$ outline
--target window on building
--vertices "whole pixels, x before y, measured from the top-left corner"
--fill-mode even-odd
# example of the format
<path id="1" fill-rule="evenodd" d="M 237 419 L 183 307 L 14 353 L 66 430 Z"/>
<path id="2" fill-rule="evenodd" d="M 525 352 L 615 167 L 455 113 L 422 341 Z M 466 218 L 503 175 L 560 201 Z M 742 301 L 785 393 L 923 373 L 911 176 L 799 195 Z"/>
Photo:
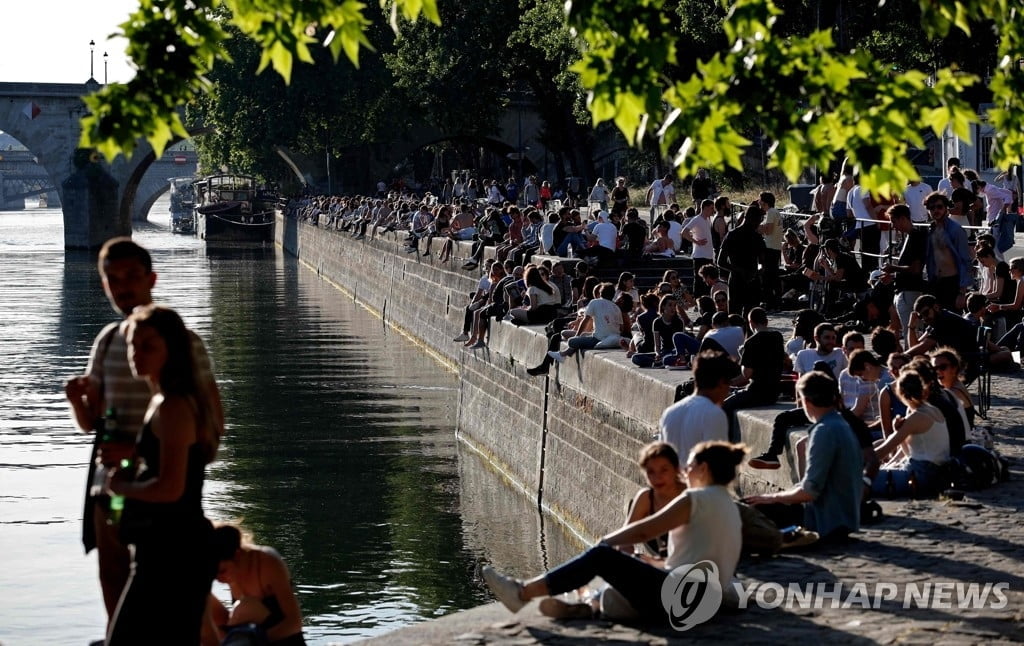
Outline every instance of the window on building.
<path id="1" fill-rule="evenodd" d="M 979 144 L 980 146 L 980 170 L 985 170 L 992 169 L 994 166 L 992 159 L 995 151 L 995 137 L 991 135 L 981 136 Z"/>

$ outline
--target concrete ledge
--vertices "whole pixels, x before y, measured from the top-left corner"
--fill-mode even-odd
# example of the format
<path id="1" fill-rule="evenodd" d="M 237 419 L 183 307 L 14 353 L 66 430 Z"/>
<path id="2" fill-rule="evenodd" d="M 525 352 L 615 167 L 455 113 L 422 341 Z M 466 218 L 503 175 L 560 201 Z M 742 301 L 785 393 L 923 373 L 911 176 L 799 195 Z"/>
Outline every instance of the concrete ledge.
<path id="1" fill-rule="evenodd" d="M 806 436 L 808 428 L 804 426 L 789 430 L 786 450 L 780 457 L 780 469 L 754 469 L 748 466 L 740 471 L 738 488 L 746 495 L 787 489 L 799 481 L 795 448 L 799 439 Z M 750 458 L 764 453 L 769 447 L 775 417 L 780 413 L 795 407 L 795 403 L 780 403 L 775 406 L 740 410 L 736 412 L 740 434 L 739 440 L 750 448 Z"/>

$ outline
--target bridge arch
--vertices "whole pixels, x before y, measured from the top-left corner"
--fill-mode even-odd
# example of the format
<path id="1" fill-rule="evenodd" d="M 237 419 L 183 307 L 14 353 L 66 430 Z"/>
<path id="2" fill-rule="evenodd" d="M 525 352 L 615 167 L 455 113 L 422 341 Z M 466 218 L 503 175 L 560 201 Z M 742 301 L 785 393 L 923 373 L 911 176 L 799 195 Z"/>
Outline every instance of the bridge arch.
<path id="1" fill-rule="evenodd" d="M 178 153 L 170 148 L 186 139 L 177 136 L 169 145 L 161 159 L 157 160 L 155 153 L 148 145 L 139 147 L 132 159 L 132 165 L 123 184 L 119 205 L 121 216 L 132 221 L 144 221 L 156 200 L 169 189 L 169 177 L 194 174 L 196 167 L 194 152 L 184 156 L 191 159 L 191 163 L 182 166 L 180 171 L 174 172 L 175 165 L 173 159 Z M 212 128 L 202 126 L 189 129 L 189 139 L 212 132 Z M 148 172 L 157 164 L 170 165 L 171 171 L 157 174 Z"/>

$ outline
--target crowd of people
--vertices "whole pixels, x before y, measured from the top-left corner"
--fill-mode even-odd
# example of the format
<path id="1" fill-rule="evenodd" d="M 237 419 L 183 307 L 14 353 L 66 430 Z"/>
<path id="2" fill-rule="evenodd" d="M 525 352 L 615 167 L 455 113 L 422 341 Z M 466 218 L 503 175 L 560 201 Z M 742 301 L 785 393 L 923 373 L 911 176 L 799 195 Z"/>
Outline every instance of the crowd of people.
<path id="1" fill-rule="evenodd" d="M 111 645 L 161 644 L 170 646 L 230 644 L 304 645 L 300 611 L 285 564 L 272 548 L 255 545 L 234 525 L 212 523 L 204 514 L 202 502 L 206 468 L 215 458 L 225 426 L 219 393 L 205 346 L 173 310 L 152 303 L 152 291 L 157 279 L 149 252 L 129 238 L 113 238 L 100 249 L 98 265 L 104 291 L 122 319 L 109 324 L 96 336 L 85 373 L 69 380 L 64 388 L 76 423 L 84 431 L 94 433 L 83 522 L 83 541 L 86 551 L 97 550 L 102 594 L 108 617 L 107 638 L 95 643 Z M 234 603 L 229 610 L 210 591 L 215 578 L 229 585 Z"/>
<path id="2" fill-rule="evenodd" d="M 739 213 L 703 172 L 691 182 L 692 206 L 679 206 L 671 176 L 655 181 L 647 192 L 650 226 L 631 205 L 623 177 L 610 188 L 599 180 L 588 194 L 578 181 L 559 203 L 547 182 L 454 181 L 436 196 L 386 192 L 364 197 L 312 196 L 291 200 L 288 215 L 362 239 L 393 233 L 404 237 L 406 252 L 453 260 L 459 241 L 473 241 L 462 270 L 483 272 L 465 308 L 464 327 L 454 340 L 472 348 L 485 347 L 494 323 L 544 326 L 549 348 L 527 374 L 540 377 L 578 353 L 602 348 L 622 352 L 637 369 L 690 370 L 681 398 L 661 415 L 659 441 L 645 448 L 639 462 L 650 484 L 632 499 L 625 525 L 577 558 L 534 579 L 518 581 L 485 567 L 484 577 L 498 599 L 513 611 L 534 597 L 546 597 L 541 610 L 553 616 L 665 617 L 659 587 L 673 567 L 706 559 L 716 562 L 722 585 L 728 587 L 751 527 L 769 528 L 778 548 L 840 542 L 879 514 L 876 498 L 934 497 L 956 482 L 958 464 L 994 450 L 991 433 L 977 424 L 985 402 L 975 402 L 965 386 L 995 371 L 1013 369 L 1024 331 L 1024 258 L 1002 259 L 1012 244 L 1017 196 L 953 164 L 939 191 L 911 183 L 901 200 L 879 200 L 859 188 L 855 172 L 824 180 L 813 193 L 815 212 L 789 228 L 769 191 Z M 215 380 L 202 342 L 172 310 L 151 303 L 156 276 L 147 251 L 127 238 L 107 242 L 98 259 L 104 289 L 122 318 L 97 335 L 85 373 L 67 382 L 66 393 L 78 426 L 96 433 L 83 532 L 85 547 L 98 549 L 101 586 L 110 621 L 106 643 L 217 644 L 229 639 L 288 645 L 303 643 L 300 612 L 285 564 L 272 548 L 254 545 L 237 526 L 211 524 L 202 510 L 205 469 L 215 458 L 225 424 Z M 750 496 L 739 506 L 728 488 L 742 469 L 780 469 L 792 428 L 811 428 L 791 449 L 797 483 L 787 491 Z M 767 450 L 755 456 L 739 443 L 735 412 L 795 397 L 800 404 L 777 414 Z M 609 584 L 587 604 L 567 604 L 553 596 L 584 586 L 597 575 Z M 769 325 L 769 313 L 798 308 L 789 339 Z M 660 282 L 642 286 L 630 270 L 642 266 L 664 267 Z M 229 609 L 210 594 L 214 577 L 228 584 L 235 604 Z M 617 281 L 598 278 L 613 267 Z M 649 551 L 635 559 L 634 545 Z"/>
<path id="3" fill-rule="evenodd" d="M 475 245 L 463 269 L 484 271 L 466 307 L 463 332 L 454 339 L 472 348 L 485 347 L 492 321 L 544 326 L 550 342 L 546 354 L 526 373 L 540 377 L 582 350 L 622 350 L 637 368 L 690 369 L 683 398 L 663 412 L 660 442 L 646 447 L 640 461 L 650 484 L 632 500 L 625 526 L 574 559 L 536 578 L 520 582 L 486 567 L 483 576 L 497 598 L 514 612 L 532 598 L 545 597 L 540 610 L 554 617 L 593 616 L 666 618 L 659 596 L 662 582 L 674 566 L 708 558 L 716 563 L 724 586 L 736 570 L 748 523 L 776 528 L 781 546 L 791 548 L 840 542 L 880 516 L 879 498 L 933 498 L 953 486 L 982 486 L 999 478 L 1001 467 L 989 430 L 979 425 L 979 408 L 966 386 L 990 373 L 1018 368 L 1013 353 L 1020 350 L 1024 301 L 1024 258 L 1002 259 L 1013 242 L 1017 195 L 958 168 L 956 160 L 938 191 L 912 181 L 902 197 L 882 201 L 861 188 L 853 171 L 823 180 L 813 193 L 814 212 L 788 228 L 772 193 L 764 192 L 736 218 L 732 204 L 704 175 L 696 179 L 694 205 L 684 209 L 675 201 L 672 177 L 657 180 L 647 193 L 652 225 L 601 183 L 589 213 L 567 205 L 548 211 L 541 202 L 465 203 L 408 203 L 398 229 L 408 224 L 410 253 L 429 236 L 452 238 L 450 212 L 472 212 Z M 739 508 L 726 489 L 741 469 L 779 469 L 792 429 L 811 428 L 791 449 L 797 483 L 786 491 L 749 496 Z M 800 404 L 776 415 L 767 450 L 756 456 L 737 443 L 736 410 L 775 404 L 786 397 Z M 666 263 L 662 281 L 640 288 L 630 269 L 678 256 L 689 263 Z M 556 596 L 585 586 L 598 575 L 608 584 L 587 602 L 571 605 Z M 769 326 L 769 313 L 798 309 L 789 338 Z M 595 275 L 610 267 L 622 270 L 617 281 L 602 281 Z M 969 482 L 957 479 L 978 466 L 989 471 Z M 376 223 L 373 213 L 343 219 Z M 485 259 L 481 249 L 494 245 L 494 257 Z M 692 282 L 679 280 L 685 270 L 692 270 Z M 636 559 L 634 545 L 649 549 Z"/>

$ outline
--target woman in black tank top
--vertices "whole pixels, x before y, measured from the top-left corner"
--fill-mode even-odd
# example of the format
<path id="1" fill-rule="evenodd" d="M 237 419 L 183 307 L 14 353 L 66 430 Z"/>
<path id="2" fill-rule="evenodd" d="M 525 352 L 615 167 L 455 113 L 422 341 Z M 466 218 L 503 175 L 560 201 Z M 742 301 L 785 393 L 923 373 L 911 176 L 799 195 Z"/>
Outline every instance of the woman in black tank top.
<path id="1" fill-rule="evenodd" d="M 206 465 L 213 460 L 219 441 L 210 403 L 198 385 L 190 334 L 175 311 L 151 305 L 129 316 L 128 356 L 134 375 L 147 381 L 153 394 L 136 447 L 134 465 L 112 472 L 107 486 L 112 496 L 123 496 L 125 502 L 121 526 L 122 541 L 133 546 L 132 574 L 124 590 L 107 636 L 107 645 L 138 644 L 198 645 L 202 618 L 216 566 L 208 546 L 212 529 L 203 514 L 201 499 Z"/>
<path id="2" fill-rule="evenodd" d="M 252 635 L 252 623 L 262 642 L 272 646 L 304 646 L 301 610 L 293 589 L 289 570 L 281 557 L 274 548 L 252 544 L 250 538 L 235 525 L 222 524 L 214 529 L 213 545 L 214 557 L 218 561 L 217 580 L 228 584 L 234 604 L 230 611 L 212 594 L 209 601 L 210 625 L 217 633 L 215 643 L 221 643 L 227 636 L 239 631 Z"/>
<path id="3" fill-rule="evenodd" d="M 654 442 L 645 446 L 641 451 L 638 463 L 644 473 L 649 486 L 639 491 L 630 502 L 625 526 L 654 514 L 687 489 L 681 475 L 678 455 L 673 446 L 664 442 Z M 640 557 L 651 562 L 664 559 L 668 556 L 667 533 L 644 543 L 645 550 Z"/>

